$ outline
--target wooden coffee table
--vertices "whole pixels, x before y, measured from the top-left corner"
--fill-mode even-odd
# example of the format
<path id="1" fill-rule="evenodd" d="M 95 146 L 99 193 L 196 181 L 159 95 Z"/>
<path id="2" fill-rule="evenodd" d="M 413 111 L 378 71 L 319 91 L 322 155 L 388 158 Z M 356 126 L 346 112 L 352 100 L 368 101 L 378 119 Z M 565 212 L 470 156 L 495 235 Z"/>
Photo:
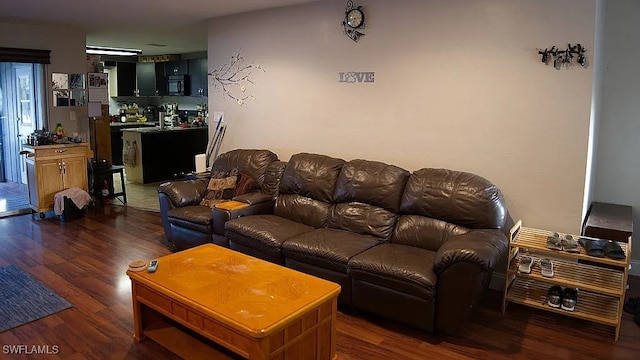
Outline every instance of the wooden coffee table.
<path id="1" fill-rule="evenodd" d="M 146 337 L 160 344 L 185 359 L 231 359 L 235 358 L 295 360 L 300 359 L 335 359 L 336 318 L 337 298 L 341 288 L 337 284 L 258 259 L 212 244 L 207 244 L 159 258 L 159 264 L 156 273 L 126 271 L 132 282 L 132 290 L 134 321 L 134 338 L 139 341 Z"/>

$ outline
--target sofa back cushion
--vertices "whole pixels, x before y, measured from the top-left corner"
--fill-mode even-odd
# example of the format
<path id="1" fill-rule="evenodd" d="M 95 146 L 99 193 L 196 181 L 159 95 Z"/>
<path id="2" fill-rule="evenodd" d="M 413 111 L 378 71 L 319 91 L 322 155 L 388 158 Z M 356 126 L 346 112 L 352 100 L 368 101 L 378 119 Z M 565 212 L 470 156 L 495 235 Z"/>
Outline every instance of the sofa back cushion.
<path id="1" fill-rule="evenodd" d="M 274 209 L 275 215 L 300 222 L 317 228 L 325 226 L 333 203 L 333 196 L 337 179 L 344 164 L 344 160 L 323 155 L 302 153 L 293 155 L 286 166 L 280 182 L 279 193 Z"/>
<path id="2" fill-rule="evenodd" d="M 398 212 L 403 191 L 410 173 L 402 168 L 380 162 L 357 159 L 345 163 L 340 173 L 336 186 L 334 199 L 337 203 L 354 202 L 358 202 L 368 204 L 385 209 L 391 212 Z"/>
<path id="3" fill-rule="evenodd" d="M 401 215 L 398 220 L 393 232 L 392 243 L 422 248 L 431 251 L 437 251 L 450 237 L 463 234 L 469 231 L 467 228 L 449 223 L 444 221 L 417 215 Z"/>
<path id="4" fill-rule="evenodd" d="M 400 214 L 418 215 L 444 221 L 453 224 L 473 229 L 503 229 L 508 216 L 504 199 L 498 188 L 487 180 L 475 174 L 444 169 L 436 169 L 426 168 L 414 172 L 410 176 L 401 199 Z"/>
<path id="5" fill-rule="evenodd" d="M 378 238 L 381 240 L 386 241 L 390 239 L 397 219 L 397 214 L 369 204 L 354 202 L 348 203 L 340 203 L 335 205 L 331 210 L 327 226 L 331 228 L 339 229 L 363 235 L 370 235 Z"/>
<path id="6" fill-rule="evenodd" d="M 280 194 L 276 199 L 274 210 L 275 215 L 286 218 L 293 221 L 302 223 L 306 225 L 318 228 L 326 226 L 327 219 L 330 213 L 332 206 L 331 204 L 300 195 L 296 194 Z"/>
<path id="7" fill-rule="evenodd" d="M 403 190 L 410 173 L 398 167 L 375 161 L 370 161 L 358 159 L 350 161 L 343 166 L 337 181 L 334 198 L 337 205 L 332 209 L 328 224 L 329 227 L 340 229 L 360 234 L 374 236 L 384 240 L 389 240 L 393 232 Z"/>
<path id="8" fill-rule="evenodd" d="M 246 175 L 253 179 L 256 188 L 262 190 L 266 170 L 271 163 L 278 160 L 277 155 L 268 150 L 246 149 L 236 149 L 219 155 L 214 162 L 211 172 L 212 174 L 218 172 L 231 170 L 237 168 L 239 173 Z"/>
<path id="9" fill-rule="evenodd" d="M 273 161 L 267 168 L 265 174 L 264 181 L 262 187 L 262 191 L 267 194 L 273 196 L 274 198 L 278 196 L 279 192 L 279 186 L 284 170 L 286 167 L 287 163 L 282 161 Z"/>

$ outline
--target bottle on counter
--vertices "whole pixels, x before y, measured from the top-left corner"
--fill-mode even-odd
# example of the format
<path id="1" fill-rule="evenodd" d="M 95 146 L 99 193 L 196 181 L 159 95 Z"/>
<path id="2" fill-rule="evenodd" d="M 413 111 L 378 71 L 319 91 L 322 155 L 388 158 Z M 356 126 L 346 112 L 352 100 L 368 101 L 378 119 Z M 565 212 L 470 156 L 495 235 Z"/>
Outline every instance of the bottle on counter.
<path id="1" fill-rule="evenodd" d="M 64 137 L 64 129 L 61 123 L 57 123 L 55 129 L 55 134 L 58 140 L 59 139 L 63 139 Z"/>

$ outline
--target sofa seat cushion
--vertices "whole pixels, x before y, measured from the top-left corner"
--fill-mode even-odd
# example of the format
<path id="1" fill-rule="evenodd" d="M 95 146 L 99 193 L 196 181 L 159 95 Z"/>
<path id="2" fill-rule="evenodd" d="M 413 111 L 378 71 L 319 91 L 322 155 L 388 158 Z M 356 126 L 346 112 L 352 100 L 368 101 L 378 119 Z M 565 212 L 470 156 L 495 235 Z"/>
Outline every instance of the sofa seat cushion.
<path id="1" fill-rule="evenodd" d="M 167 212 L 167 219 L 171 225 L 184 227 L 207 233 L 212 233 L 212 209 L 207 206 L 197 205 L 189 206 L 181 207 L 172 209 Z"/>
<path id="2" fill-rule="evenodd" d="M 225 234 L 228 239 L 241 245 L 252 248 L 266 248 L 271 251 L 275 249 L 279 252 L 282 243 L 286 240 L 296 235 L 312 231 L 315 228 L 281 217 L 268 214 L 256 215 L 231 219 L 225 223 Z"/>
<path id="3" fill-rule="evenodd" d="M 437 277 L 433 270 L 436 253 L 432 251 L 405 245 L 387 243 L 372 248 L 352 258 L 349 262 L 349 272 L 354 281 L 360 280 L 420 297 L 434 299 Z"/>
<path id="4" fill-rule="evenodd" d="M 372 236 L 358 234 L 343 230 L 327 228 L 321 228 L 291 238 L 284 242 L 282 246 L 284 256 L 298 261 L 347 274 L 347 264 L 350 259 L 368 249 L 381 244 L 381 240 Z"/>

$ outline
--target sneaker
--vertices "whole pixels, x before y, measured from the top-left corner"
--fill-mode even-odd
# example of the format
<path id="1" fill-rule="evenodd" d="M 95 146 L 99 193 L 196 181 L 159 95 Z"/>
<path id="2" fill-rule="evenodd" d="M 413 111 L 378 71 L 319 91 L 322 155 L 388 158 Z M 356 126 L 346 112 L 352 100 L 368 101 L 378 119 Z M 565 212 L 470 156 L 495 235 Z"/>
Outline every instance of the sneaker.
<path id="1" fill-rule="evenodd" d="M 562 303 L 562 297 L 563 291 L 561 287 L 557 285 L 554 285 L 549 288 L 547 296 L 547 301 L 548 305 L 554 308 L 560 308 Z"/>
<path id="2" fill-rule="evenodd" d="M 576 303 L 577 303 L 577 289 L 575 288 L 565 288 L 562 293 L 562 296 L 561 309 L 568 311 L 574 311 Z"/>
<path id="3" fill-rule="evenodd" d="M 553 277 L 554 275 L 553 263 L 550 259 L 544 258 L 540 258 L 539 263 L 540 267 L 542 276 L 549 278 Z"/>
<path id="4" fill-rule="evenodd" d="M 519 258 L 519 263 L 518 270 L 520 273 L 524 273 L 528 274 L 531 273 L 531 269 L 533 265 L 534 261 L 532 257 L 527 255 L 524 255 Z"/>

